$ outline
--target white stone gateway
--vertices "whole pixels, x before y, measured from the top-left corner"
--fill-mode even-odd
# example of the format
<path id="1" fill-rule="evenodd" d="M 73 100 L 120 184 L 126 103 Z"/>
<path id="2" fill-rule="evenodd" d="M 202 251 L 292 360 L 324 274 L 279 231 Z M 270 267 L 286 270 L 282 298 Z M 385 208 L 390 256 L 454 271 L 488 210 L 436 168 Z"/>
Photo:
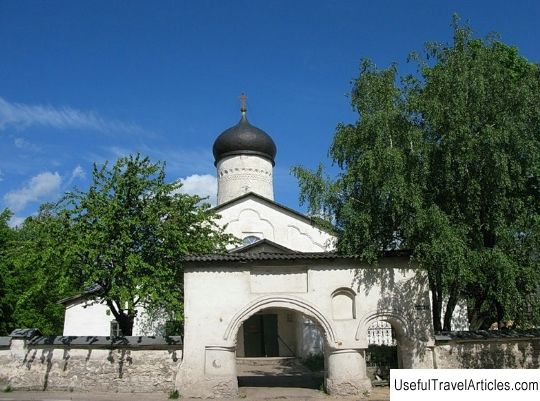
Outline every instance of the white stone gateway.
<path id="1" fill-rule="evenodd" d="M 238 394 L 236 359 L 239 353 L 245 356 L 287 356 L 289 351 L 301 356 L 304 345 L 303 326 L 306 318 L 313 322 L 322 335 L 326 369 L 326 389 L 333 395 L 359 395 L 372 387 L 366 373 L 365 357 L 368 344 L 368 330 L 372 323 L 382 320 L 390 323 L 395 330 L 400 364 L 404 368 L 433 368 L 432 349 L 434 344 L 429 307 L 429 293 L 426 279 L 410 268 L 408 257 L 400 254 L 390 254 L 380 260 L 377 267 L 361 264 L 356 258 L 338 256 L 332 253 L 269 253 L 262 243 L 262 249 L 251 248 L 249 253 L 231 253 L 227 255 L 206 255 L 189 257 L 186 262 L 184 278 L 185 298 L 185 323 L 184 356 L 176 382 L 183 395 L 194 397 L 230 397 Z"/>

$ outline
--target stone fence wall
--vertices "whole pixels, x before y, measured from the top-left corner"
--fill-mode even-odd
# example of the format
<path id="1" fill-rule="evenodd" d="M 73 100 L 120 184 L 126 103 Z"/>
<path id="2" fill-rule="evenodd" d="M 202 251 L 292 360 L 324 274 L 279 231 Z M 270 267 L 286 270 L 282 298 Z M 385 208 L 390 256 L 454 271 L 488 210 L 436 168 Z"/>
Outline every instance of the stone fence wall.
<path id="1" fill-rule="evenodd" d="M 110 392 L 169 392 L 173 390 L 177 371 L 182 359 L 182 342 L 180 337 L 122 337 L 116 338 L 91 336 L 85 337 L 50 337 L 36 336 L 32 330 L 13 333 L 11 337 L 0 337 L 0 391 L 7 388 L 25 390 L 95 391 Z"/>
<path id="2" fill-rule="evenodd" d="M 434 348 L 434 368 L 442 369 L 461 368 L 477 368 L 538 369 L 540 365 L 540 330 L 534 330 L 526 332 L 502 331 L 449 332 L 436 336 L 436 344 Z"/>
<path id="3" fill-rule="evenodd" d="M 10 337 L 0 337 L 0 392 L 8 387 L 17 390 L 46 390 L 118 392 L 169 392 L 174 390 L 177 372 L 182 359 L 183 349 L 181 337 L 121 337 L 117 338 L 89 336 L 85 337 L 44 337 L 32 330 L 15 331 Z M 529 333 L 495 332 L 453 332 L 437 335 L 433 351 L 434 368 L 540 368 L 540 329 Z"/>

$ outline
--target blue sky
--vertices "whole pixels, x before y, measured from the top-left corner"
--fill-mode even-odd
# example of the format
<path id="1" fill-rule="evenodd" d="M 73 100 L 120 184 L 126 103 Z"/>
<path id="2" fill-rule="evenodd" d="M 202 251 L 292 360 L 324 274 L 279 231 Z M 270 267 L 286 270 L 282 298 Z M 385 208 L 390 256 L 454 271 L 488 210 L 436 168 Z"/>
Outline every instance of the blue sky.
<path id="1" fill-rule="evenodd" d="M 217 135 L 240 119 L 238 97 L 242 91 L 248 94 L 248 119 L 273 137 L 278 147 L 274 181 L 276 201 L 299 210 L 297 182 L 288 172 L 293 165 L 316 166 L 320 160 L 327 163 L 327 151 L 338 122 L 353 122 L 356 118 L 346 97 L 352 80 L 358 75 L 360 58 L 368 57 L 381 67 L 395 61 L 402 72 L 412 69 L 405 61 L 409 51 L 420 51 L 426 41 L 449 41 L 451 16 L 456 12 L 470 23 L 477 36 L 497 31 L 505 43 L 515 45 L 528 60 L 540 62 L 540 1 L 525 1 L 303 1 L 281 0 L 265 1 L 48 1 L 0 0 L 0 209 L 10 207 L 15 213 L 14 224 L 34 212 L 44 201 L 53 201 L 74 186 L 85 190 L 90 181 L 92 162 L 114 161 L 118 156 L 137 151 L 166 162 L 169 180 L 185 179 L 186 190 L 207 194 L 214 191 L 212 144 Z"/>

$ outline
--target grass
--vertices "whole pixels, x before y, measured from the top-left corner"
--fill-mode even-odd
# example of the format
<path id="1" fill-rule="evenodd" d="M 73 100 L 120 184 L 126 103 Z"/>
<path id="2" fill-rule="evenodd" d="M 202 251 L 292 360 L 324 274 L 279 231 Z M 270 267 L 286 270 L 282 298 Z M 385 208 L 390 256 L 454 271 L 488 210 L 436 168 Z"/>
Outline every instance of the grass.
<path id="1" fill-rule="evenodd" d="M 174 390 L 169 393 L 169 397 L 167 398 L 172 399 L 178 399 L 180 398 L 180 394 L 179 394 L 178 390 L 174 389 L 176 390 Z"/>
<path id="2" fill-rule="evenodd" d="M 325 385 L 325 384 L 324 380 L 320 385 L 319 390 L 320 391 L 326 394 L 329 394 Z"/>

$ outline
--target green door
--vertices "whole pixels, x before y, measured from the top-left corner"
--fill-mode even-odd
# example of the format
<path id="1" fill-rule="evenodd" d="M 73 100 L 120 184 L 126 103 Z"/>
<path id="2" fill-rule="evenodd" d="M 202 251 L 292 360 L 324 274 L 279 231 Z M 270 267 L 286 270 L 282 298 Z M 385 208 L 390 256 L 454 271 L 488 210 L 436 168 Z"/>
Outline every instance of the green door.
<path id="1" fill-rule="evenodd" d="M 258 315 L 254 315 L 244 322 L 244 351 L 246 357 L 270 357 L 279 356 L 278 339 L 277 318 L 277 314 L 262 314 Z"/>
<path id="2" fill-rule="evenodd" d="M 260 315 L 254 315 L 244 322 L 243 326 L 244 334 L 244 351 L 246 357 L 258 357 L 263 356 L 263 350 L 264 352 L 263 343 L 262 320 Z"/>
<path id="3" fill-rule="evenodd" d="M 266 315 L 261 315 L 262 319 L 263 327 L 264 349 L 264 356 L 269 357 L 275 357 L 279 356 L 278 337 L 277 318 L 277 314 L 264 314 Z"/>

